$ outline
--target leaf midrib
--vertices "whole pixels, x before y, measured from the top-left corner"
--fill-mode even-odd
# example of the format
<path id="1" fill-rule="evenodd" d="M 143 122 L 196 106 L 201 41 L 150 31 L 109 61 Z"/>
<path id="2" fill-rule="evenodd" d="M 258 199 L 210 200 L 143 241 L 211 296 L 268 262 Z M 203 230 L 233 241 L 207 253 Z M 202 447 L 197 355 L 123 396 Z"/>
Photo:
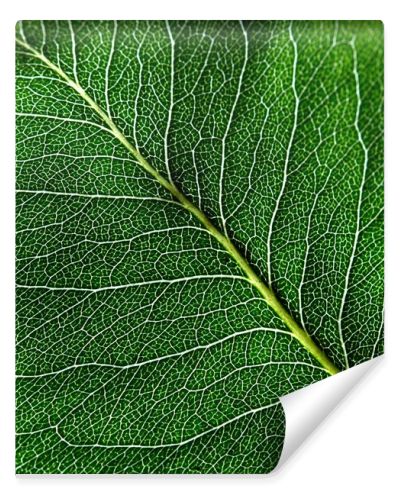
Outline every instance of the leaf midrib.
<path id="1" fill-rule="evenodd" d="M 84 101 L 88 104 L 107 126 L 106 131 L 111 133 L 128 151 L 138 161 L 142 168 L 160 183 L 178 201 L 181 206 L 192 214 L 223 247 L 230 255 L 243 272 L 248 282 L 256 288 L 265 301 L 289 328 L 292 335 L 320 364 L 326 372 L 333 375 L 340 371 L 324 352 L 314 341 L 311 337 L 296 321 L 290 314 L 279 300 L 271 288 L 266 285 L 262 279 L 255 272 L 247 260 L 232 242 L 227 235 L 222 233 L 211 221 L 206 214 L 190 201 L 183 192 L 176 187 L 172 180 L 168 180 L 149 163 L 146 159 L 130 142 L 107 114 L 87 93 L 78 82 L 73 80 L 58 66 L 49 60 L 46 56 L 24 41 L 17 38 L 16 42 L 48 67 L 81 96 Z"/>

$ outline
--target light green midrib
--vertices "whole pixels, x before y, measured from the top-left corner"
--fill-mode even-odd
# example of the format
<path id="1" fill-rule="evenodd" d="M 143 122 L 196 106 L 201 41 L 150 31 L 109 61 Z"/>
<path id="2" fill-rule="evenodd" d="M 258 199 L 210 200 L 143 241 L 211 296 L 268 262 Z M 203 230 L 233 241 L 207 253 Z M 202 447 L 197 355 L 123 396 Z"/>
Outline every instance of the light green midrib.
<path id="1" fill-rule="evenodd" d="M 175 185 L 160 174 L 127 139 L 118 128 L 110 117 L 105 112 L 86 92 L 76 81 L 71 80 L 65 72 L 58 66 L 51 62 L 48 58 L 24 41 L 17 39 L 17 43 L 45 64 L 57 74 L 87 102 L 109 128 L 111 132 L 138 161 L 143 168 L 150 174 L 177 199 L 182 206 L 199 220 L 199 221 L 220 244 L 224 247 L 244 273 L 249 281 L 258 291 L 267 303 L 288 327 L 293 335 L 300 343 L 319 363 L 331 375 L 338 373 L 339 369 L 335 365 L 304 329 L 295 320 L 278 299 L 272 289 L 267 286 L 260 277 L 256 274 L 247 260 L 226 235 L 222 234 L 203 212 L 190 201 Z"/>

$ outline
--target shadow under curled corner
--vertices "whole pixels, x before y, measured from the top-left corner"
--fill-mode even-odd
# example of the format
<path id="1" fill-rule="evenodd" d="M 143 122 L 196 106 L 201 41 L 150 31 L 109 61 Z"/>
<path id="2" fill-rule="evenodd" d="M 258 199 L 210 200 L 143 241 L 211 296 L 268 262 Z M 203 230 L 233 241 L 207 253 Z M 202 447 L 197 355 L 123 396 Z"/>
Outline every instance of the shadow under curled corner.
<path id="1" fill-rule="evenodd" d="M 369 373 L 379 364 L 383 361 L 383 355 L 358 365 L 333 376 L 282 397 L 280 399 L 285 412 L 286 424 L 285 438 L 282 453 L 278 464 L 272 473 L 279 473 L 279 471 L 326 418 Z"/>

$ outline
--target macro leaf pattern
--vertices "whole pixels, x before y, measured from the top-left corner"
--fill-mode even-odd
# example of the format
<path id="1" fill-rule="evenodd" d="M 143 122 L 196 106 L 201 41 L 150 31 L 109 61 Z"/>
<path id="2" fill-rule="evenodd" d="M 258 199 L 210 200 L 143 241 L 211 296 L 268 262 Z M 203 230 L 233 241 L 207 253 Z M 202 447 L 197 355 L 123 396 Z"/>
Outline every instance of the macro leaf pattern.
<path id="1" fill-rule="evenodd" d="M 383 34 L 380 22 L 154 21 L 23 21 L 16 26 L 17 175 L 17 473 L 265 473 L 277 466 L 283 443 L 286 422 L 279 397 L 383 353 Z"/>

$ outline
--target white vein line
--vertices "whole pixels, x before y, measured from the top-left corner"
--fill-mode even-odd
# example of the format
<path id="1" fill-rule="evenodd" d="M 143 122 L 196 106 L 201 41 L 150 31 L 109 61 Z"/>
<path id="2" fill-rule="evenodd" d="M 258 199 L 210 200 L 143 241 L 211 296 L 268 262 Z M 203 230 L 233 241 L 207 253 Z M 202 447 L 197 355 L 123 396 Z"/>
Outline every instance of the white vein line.
<path id="1" fill-rule="evenodd" d="M 133 133 L 134 143 L 135 148 L 140 150 L 137 138 L 137 130 L 138 110 L 138 106 L 141 88 L 142 88 L 143 68 L 143 64 L 140 55 L 141 50 L 148 32 L 150 28 L 147 28 L 146 31 L 141 38 L 136 51 L 136 58 L 138 62 L 139 66 L 138 83 L 138 87 L 135 98 L 134 103 Z M 135 38 L 136 41 L 135 32 L 132 33 Z"/>
<path id="2" fill-rule="evenodd" d="M 54 157 L 59 158 L 67 158 L 75 160 L 88 159 L 92 160 L 103 159 L 109 159 L 113 161 L 121 161 L 135 164 L 140 165 L 138 161 L 131 158 L 125 157 L 121 157 L 110 155 L 74 155 L 57 152 L 55 153 L 47 153 L 40 156 L 37 156 L 24 159 L 16 159 L 16 163 L 24 163 L 42 160 Z"/>
<path id="3" fill-rule="evenodd" d="M 43 75 L 37 75 L 31 76 L 16 74 L 15 76 L 17 79 L 24 80 L 34 81 L 41 80 L 56 81 L 54 82 L 61 83 L 67 85 L 65 81 L 60 80 L 59 78 L 45 76 Z"/>
<path id="4" fill-rule="evenodd" d="M 375 222 L 384 211 L 384 207 L 382 207 L 376 214 L 375 216 L 371 218 L 369 222 L 367 224 L 360 228 L 360 233 L 364 232 L 369 226 Z M 380 189 L 383 186 L 379 186 Z"/>
<path id="5" fill-rule="evenodd" d="M 41 52 L 43 53 L 44 48 L 46 44 L 46 31 L 43 20 L 41 20 L 40 23 L 42 34 Z"/>
<path id="6" fill-rule="evenodd" d="M 139 335 L 142 330 L 142 328 L 150 321 L 151 315 L 156 304 L 161 300 L 163 296 L 167 294 L 170 285 L 166 285 L 163 289 L 152 301 L 124 314 L 118 314 L 117 318 L 110 322 L 104 327 L 97 331 L 96 335 L 91 335 L 89 340 L 85 343 L 75 357 L 75 364 L 77 363 L 81 355 L 88 350 L 90 346 L 96 343 L 97 337 L 102 336 L 108 331 L 113 331 L 115 327 L 120 321 L 124 321 L 133 316 L 135 317 L 142 311 L 148 310 L 147 317 L 142 317 L 140 322 L 126 331 L 121 335 L 116 335 L 111 343 L 110 343 L 99 353 L 96 361 L 107 352 L 112 352 L 114 345 L 118 345 L 121 339 L 136 335 L 136 330 L 139 330 Z M 80 330 L 85 331 L 86 326 L 92 319 L 97 312 L 101 308 L 101 304 L 95 311 L 85 318 L 84 323 L 80 325 Z M 143 347 L 137 355 L 138 358 L 142 357 Z M 156 321 L 152 320 L 153 325 L 158 322 Z M 157 335 L 153 341 L 159 339 Z M 161 324 L 164 320 L 159 320 Z"/>
<path id="7" fill-rule="evenodd" d="M 326 52 L 314 69 L 314 70 L 307 82 L 304 86 L 302 90 L 299 95 L 300 99 L 302 97 L 308 88 L 311 83 L 313 82 L 315 77 L 329 56 L 335 48 L 337 45 L 337 37 L 338 25 L 338 21 L 335 21 L 335 26 L 331 45 Z M 330 98 L 329 94 L 327 97 Z"/>
<path id="8" fill-rule="evenodd" d="M 242 83 L 248 60 L 248 37 L 247 32 L 244 27 L 242 21 L 240 21 L 240 25 L 243 33 L 244 39 L 244 58 L 243 63 L 239 77 L 238 85 L 234 101 L 230 113 L 226 129 L 222 140 L 221 163 L 220 168 L 219 191 L 219 198 L 220 216 L 225 235 L 227 236 L 226 221 L 224 214 L 223 205 L 223 192 L 224 176 L 226 153 L 226 141 L 232 122 L 234 113 L 241 93 Z"/>
<path id="9" fill-rule="evenodd" d="M 359 191 L 357 207 L 356 228 L 350 259 L 345 278 L 344 292 L 342 296 L 341 304 L 338 317 L 338 326 L 340 341 L 342 347 L 345 360 L 345 364 L 346 368 L 349 368 L 349 364 L 348 357 L 343 335 L 342 324 L 344 308 L 349 287 L 350 276 L 360 233 L 361 213 L 362 198 L 365 182 L 368 163 L 368 150 L 364 142 L 359 125 L 359 120 L 361 104 L 360 85 L 358 71 L 358 66 L 357 53 L 355 47 L 355 38 L 353 38 L 350 43 L 353 54 L 353 71 L 355 82 L 355 88 L 357 100 L 357 104 L 354 125 L 362 149 L 364 154 L 364 158 L 361 181 L 358 192 Z"/>
<path id="10" fill-rule="evenodd" d="M 18 21 L 18 26 L 20 35 L 24 42 L 27 43 L 27 42 L 23 28 L 23 24 L 21 20 L 19 23 Z"/>
<path id="11" fill-rule="evenodd" d="M 65 122 L 70 122 L 83 124 L 93 126 L 110 133 L 110 129 L 107 128 L 99 124 L 87 120 L 71 118 L 67 117 L 60 117 L 53 115 L 35 113 L 17 112 L 16 116 L 24 117 L 41 118 L 50 119 Z"/>
<path id="12" fill-rule="evenodd" d="M 197 196 L 199 208 L 201 208 L 203 203 L 202 199 L 200 181 L 199 175 L 199 171 L 196 159 L 196 150 L 201 140 L 203 125 L 201 125 L 196 131 L 198 135 L 198 139 L 196 143 L 193 147 L 191 152 L 193 165 L 195 173 L 195 180 L 196 184 Z M 194 107 L 196 106 L 196 98 L 195 91 L 204 74 L 204 72 L 208 64 L 209 59 L 215 40 L 216 39 L 212 38 L 205 58 L 202 67 L 194 84 L 192 88 L 190 93 L 187 93 L 185 97 L 181 97 L 178 101 L 184 100 L 188 96 L 193 97 Z M 202 36 L 202 40 L 207 36 L 203 32 Z M 198 45 L 201 46 L 201 40 Z"/>
<path id="13" fill-rule="evenodd" d="M 356 281 L 351 284 L 349 284 L 349 290 L 360 287 L 361 283 L 362 284 L 372 275 L 379 269 L 383 266 L 383 264 L 382 260 L 379 260 L 376 265 L 373 266 L 368 272 L 363 274 L 361 278 L 357 281 Z M 353 332 L 349 337 L 349 338 L 353 336 Z"/>
<path id="14" fill-rule="evenodd" d="M 330 170 L 323 185 L 316 195 L 315 195 L 313 203 L 308 216 L 307 228 L 306 232 L 305 241 L 306 248 L 305 252 L 304 261 L 300 283 L 298 289 L 298 295 L 299 309 L 301 325 L 305 330 L 305 324 L 303 314 L 302 294 L 302 290 L 304 283 L 307 265 L 310 248 L 311 247 L 310 240 L 311 223 L 314 212 L 318 201 L 321 194 L 323 194 L 330 179 L 333 170 Z M 317 152 L 316 153 L 317 161 L 320 167 L 321 165 Z"/>
<path id="15" fill-rule="evenodd" d="M 271 408 L 280 404 L 279 402 L 271 404 L 254 409 L 249 410 L 207 430 L 180 442 L 151 445 L 130 444 L 126 444 L 105 445 L 97 443 L 89 444 L 75 444 L 70 442 L 60 434 L 58 426 L 54 426 L 55 431 L 60 439 L 62 441 L 69 446 L 80 448 L 128 448 L 155 449 L 177 447 L 182 446 L 192 442 L 212 432 L 217 431 L 234 422 L 249 415 L 253 415 L 261 411 Z"/>
<path id="16" fill-rule="evenodd" d="M 310 363 L 298 361 L 269 361 L 264 363 L 250 364 L 243 365 L 233 369 L 225 375 L 202 387 L 190 389 L 185 385 L 184 389 L 189 393 L 204 392 L 208 390 L 212 387 L 219 384 L 224 381 L 232 377 L 234 374 L 249 370 L 256 368 L 264 369 L 270 366 L 292 366 L 293 368 L 299 366 L 304 366 L 310 368 L 316 369 L 322 371 L 326 373 L 326 370 L 322 366 L 318 367 Z M 260 376 L 261 374 L 263 370 L 260 370 Z"/>
<path id="17" fill-rule="evenodd" d="M 17 189 L 15 193 L 24 193 L 36 195 L 46 195 L 63 196 L 72 197 L 87 198 L 91 198 L 98 199 L 96 198 L 115 199 L 129 200 L 148 201 L 160 201 L 166 203 L 179 204 L 175 201 L 157 197 L 145 197 L 130 195 L 119 195 L 97 194 L 86 194 L 71 192 L 60 192 L 43 190 L 39 190 Z"/>
<path id="18" fill-rule="evenodd" d="M 384 313 L 382 310 L 382 319 L 378 333 L 375 344 L 374 345 L 372 354 L 370 359 L 373 359 L 375 356 L 376 350 L 380 340 L 381 336 L 383 332 L 384 322 Z"/>
<path id="19" fill-rule="evenodd" d="M 168 329 L 175 323 L 192 319 L 201 320 L 211 315 L 224 313 L 226 317 L 230 310 L 242 307 L 243 306 L 247 308 L 248 303 L 263 301 L 261 298 L 254 297 L 244 301 L 238 302 L 226 308 L 219 308 L 213 309 L 203 312 L 198 312 L 191 314 L 182 315 L 178 317 L 155 320 L 151 320 L 151 324 L 160 324 L 167 321 Z M 107 326 L 101 329 L 97 335 L 93 336 L 87 345 L 99 335 L 104 333 L 108 330 L 112 329 L 117 323 L 138 314 L 140 311 L 154 307 L 154 306 L 165 293 L 169 289 L 168 285 L 156 298 L 153 302 L 145 304 L 134 310 L 122 315 L 119 315 L 117 319 L 107 324 Z M 83 298 L 58 314 L 49 318 L 44 322 L 33 328 L 28 329 L 28 333 L 17 342 L 17 345 L 21 344 L 26 339 L 30 337 L 33 333 L 43 328 L 48 324 L 57 320 L 64 315 L 77 307 L 90 298 L 92 294 L 88 294 Z M 135 330 L 143 326 L 144 322 L 149 321 L 148 317 L 132 329 Z M 85 323 L 92 320 L 93 314 L 91 314 L 85 319 Z M 115 337 L 119 341 L 122 337 Z M 127 335 L 126 331 L 123 336 Z M 130 330 L 129 334 L 133 333 Z M 84 348 L 80 351 L 83 352 Z"/>
<path id="20" fill-rule="evenodd" d="M 114 414 L 120 404 L 121 401 L 130 387 L 131 384 L 135 377 L 136 376 L 134 376 L 130 378 L 130 379 L 125 385 L 125 386 L 116 399 L 114 404 L 110 411 L 107 420 L 103 423 L 102 421 L 102 428 L 98 434 L 97 437 L 97 441 L 101 441 L 103 436 L 107 429 L 110 423 L 114 417 Z"/>
<path id="21" fill-rule="evenodd" d="M 337 43 L 337 38 L 339 27 L 339 20 L 335 20 L 335 24 L 334 33 L 333 37 L 332 44 L 333 45 L 335 46 Z"/>
<path id="22" fill-rule="evenodd" d="M 175 53 L 175 41 L 172 35 L 171 29 L 168 21 L 165 21 L 171 47 L 171 52 L 170 56 L 171 60 L 170 81 L 170 103 L 169 105 L 167 122 L 164 139 L 164 159 L 167 171 L 169 182 L 173 183 L 172 179 L 169 165 L 168 144 L 168 138 L 171 124 L 172 120 L 172 114 L 174 103 L 174 75 Z"/>
<path id="23" fill-rule="evenodd" d="M 56 19 L 55 23 L 56 27 L 56 30 L 53 38 L 55 46 L 56 46 L 56 51 L 57 65 L 60 66 L 60 49 L 58 41 L 59 31 L 59 23 Z"/>
<path id="24" fill-rule="evenodd" d="M 68 23 L 71 37 L 72 50 L 73 64 L 73 72 L 75 80 L 75 83 L 79 83 L 77 71 L 77 62 L 76 45 L 75 36 L 72 25 L 71 21 L 69 19 Z"/>
<path id="25" fill-rule="evenodd" d="M 189 230 L 193 230 L 206 233 L 209 236 L 211 236 L 208 230 L 205 227 L 185 225 L 186 226 L 177 226 L 143 232 L 129 238 L 124 238 L 113 240 L 108 240 L 98 241 L 88 238 L 84 238 L 77 242 L 62 247 L 45 254 L 37 254 L 33 256 L 18 258 L 15 259 L 19 262 L 28 260 L 29 261 L 47 258 L 58 253 L 87 243 L 99 246 L 106 245 L 112 245 L 117 244 L 130 243 L 138 239 L 148 236 L 157 234 L 168 233 L 176 231 Z M 194 252 L 201 250 L 215 250 L 216 252 L 227 253 L 224 249 L 210 247 L 202 248 L 189 248 L 176 250 L 176 253 Z M 175 253 L 172 251 L 170 252 L 165 252 L 161 255 L 166 255 Z M 125 258 L 126 254 L 122 257 Z"/>
<path id="26" fill-rule="evenodd" d="M 292 147 L 297 126 L 299 103 L 299 99 L 296 87 L 296 76 L 298 56 L 297 43 L 293 36 L 292 27 L 292 23 L 289 24 L 289 33 L 290 39 L 293 45 L 294 55 L 293 59 L 292 82 L 292 88 L 295 100 L 294 115 L 293 125 L 285 158 L 283 179 L 280 191 L 278 196 L 276 202 L 269 227 L 267 242 L 267 270 L 269 285 L 272 286 L 271 255 L 271 239 L 275 220 L 286 185 L 288 174 L 288 166 Z"/>
<path id="27" fill-rule="evenodd" d="M 208 344 L 196 346 L 182 351 L 139 362 L 133 363 L 126 365 L 118 365 L 110 363 L 102 363 L 94 362 L 75 364 L 55 371 L 29 375 L 17 375 L 16 378 L 39 378 L 57 375 L 73 369 L 90 367 L 107 368 L 122 370 L 126 370 L 134 368 L 138 368 L 146 365 L 160 362 L 170 358 L 181 357 L 188 354 L 199 351 L 211 349 L 213 347 L 221 344 L 236 337 L 261 332 L 267 332 L 292 335 L 290 331 L 263 327 L 257 327 L 250 329 L 236 332 Z M 323 368 L 312 365 L 308 365 L 314 368 Z M 290 362 L 294 364 L 298 362 Z"/>
<path id="28" fill-rule="evenodd" d="M 44 327 L 48 324 L 59 319 L 70 311 L 73 310 L 89 299 L 91 295 L 90 294 L 85 296 L 77 302 L 63 310 L 55 316 L 48 319 L 35 328 L 29 330 L 29 332 L 23 337 L 17 340 L 15 345 L 18 347 L 20 345 L 36 331 Z M 31 319 L 35 319 L 34 317 Z"/>
<path id="29" fill-rule="evenodd" d="M 51 133 L 59 130 L 62 125 L 61 121 L 54 126 L 43 131 L 43 132 L 28 136 L 25 136 L 16 142 L 17 147 L 18 146 L 39 137 L 47 136 Z M 92 135 L 88 136 L 91 137 L 91 136 Z"/>
<path id="30" fill-rule="evenodd" d="M 111 120 L 112 118 L 110 113 L 109 96 L 109 72 L 115 48 L 115 43 L 117 31 L 117 21 L 114 20 L 114 27 L 112 36 L 110 52 L 107 63 L 106 67 L 105 76 L 105 95 L 107 114 Z"/>
<path id="31" fill-rule="evenodd" d="M 80 214 L 84 213 L 84 212 L 90 205 L 90 199 L 84 204 L 82 206 L 78 212 L 72 213 L 65 218 L 59 221 L 55 221 L 50 223 L 37 226 L 33 227 L 28 227 L 16 231 L 16 234 L 20 234 L 22 233 L 29 232 L 28 233 L 52 227 L 53 228 L 58 226 L 62 228 L 64 227 L 64 225 L 76 218 Z M 23 203 L 18 205 L 18 209 L 25 204 L 25 200 Z"/>
<path id="32" fill-rule="evenodd" d="M 256 145 L 253 151 L 253 160 L 247 177 L 248 183 L 246 191 L 243 196 L 240 202 L 230 214 L 226 218 L 226 220 L 232 218 L 238 210 L 242 207 L 246 200 L 252 188 L 252 178 L 254 169 L 257 163 L 257 156 L 259 148 L 263 141 L 263 135 L 266 124 L 267 124 L 270 112 L 270 108 L 269 108 L 262 102 L 263 106 L 266 108 L 266 112 L 264 118 L 259 134 L 259 137 Z"/>
<path id="33" fill-rule="evenodd" d="M 84 405 L 86 401 L 92 397 L 95 394 L 102 390 L 116 378 L 119 376 L 120 372 L 121 371 L 117 371 L 117 373 L 113 375 L 99 387 L 87 394 L 82 401 L 80 401 L 78 405 L 71 409 L 67 414 L 62 417 L 58 424 L 54 426 L 49 426 L 52 427 L 58 427 L 65 419 L 79 408 Z M 169 398 L 170 397 L 177 393 L 179 391 L 174 391 L 173 393 L 169 394 Z M 168 396 L 166 396 L 161 400 L 165 400 Z M 173 366 L 172 364 L 172 366 L 169 371 L 170 371 Z"/>
<path id="34" fill-rule="evenodd" d="M 130 283 L 121 285 L 112 285 L 104 287 L 93 288 L 65 287 L 54 287 L 46 285 L 36 285 L 16 284 L 16 288 L 37 289 L 43 289 L 51 291 L 71 291 L 94 292 L 100 292 L 110 290 L 114 290 L 146 286 L 156 284 L 172 284 L 182 282 L 187 282 L 195 280 L 208 279 L 226 279 L 239 280 L 249 282 L 248 278 L 244 276 L 229 275 L 221 274 L 216 274 L 212 275 L 201 275 L 179 278 L 169 280 L 167 279 L 152 280 L 134 283 Z"/>

